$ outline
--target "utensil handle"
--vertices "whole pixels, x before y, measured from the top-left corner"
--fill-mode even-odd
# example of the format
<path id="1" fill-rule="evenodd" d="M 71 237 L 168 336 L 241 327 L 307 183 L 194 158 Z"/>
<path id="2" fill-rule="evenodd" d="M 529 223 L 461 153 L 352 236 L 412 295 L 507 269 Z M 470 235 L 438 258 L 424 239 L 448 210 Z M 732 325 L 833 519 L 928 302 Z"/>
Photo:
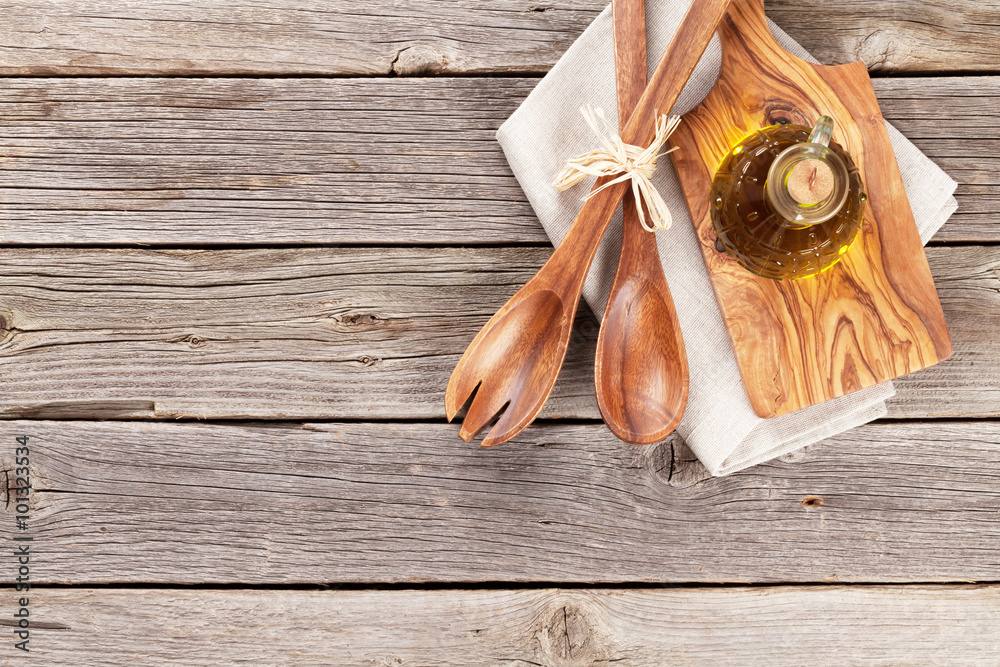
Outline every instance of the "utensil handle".
<path id="1" fill-rule="evenodd" d="M 718 25 L 733 0 L 694 0 L 656 68 L 650 82 L 642 94 L 621 135 L 626 143 L 647 146 L 654 137 L 657 116 L 671 110 L 715 32 Z M 547 264 L 552 265 L 551 288 L 563 287 L 559 291 L 571 297 L 574 292 L 578 299 L 587 271 L 609 222 L 629 185 L 627 181 L 604 189 L 587 199 L 563 240 Z M 599 189 L 613 178 L 605 177 L 597 180 L 593 189 Z M 566 275 L 572 275 L 573 279 L 566 282 Z"/>
<path id="2" fill-rule="evenodd" d="M 659 62 L 622 135 L 626 143 L 648 145 L 654 137 L 656 119 L 658 115 L 670 112 L 733 0 L 694 0 L 670 44 Z"/>
<path id="3" fill-rule="evenodd" d="M 647 85 L 647 75 L 644 0 L 612 0 L 615 67 L 619 128 L 623 129 L 631 116 Z"/>

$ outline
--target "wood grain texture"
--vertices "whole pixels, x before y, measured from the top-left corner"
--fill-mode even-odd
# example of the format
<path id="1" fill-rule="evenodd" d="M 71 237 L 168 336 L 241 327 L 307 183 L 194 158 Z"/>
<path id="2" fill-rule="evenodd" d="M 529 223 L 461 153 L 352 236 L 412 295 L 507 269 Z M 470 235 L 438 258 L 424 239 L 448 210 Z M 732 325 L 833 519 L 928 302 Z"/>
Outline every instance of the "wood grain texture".
<path id="1" fill-rule="evenodd" d="M 463 348 L 494 310 L 535 273 L 552 252 L 542 248 L 419 249 L 292 249 L 210 251 L 63 249 L 10 249 L 0 252 L 0 364 L 5 378 L 0 391 L 0 416 L 70 418 L 150 417 L 167 418 L 443 418 L 444 386 Z M 948 362 L 901 380 L 891 413 L 896 416 L 1000 417 L 1000 263 L 1000 249 L 992 247 L 931 248 L 929 254 L 956 343 L 956 354 Z M 589 312 L 575 326 L 564 368 L 543 416 L 600 418 L 593 392 L 593 362 L 599 325 Z"/>
<path id="2" fill-rule="evenodd" d="M 537 270 L 549 252 L 488 249 L 471 251 L 478 268 L 466 264 L 461 251 L 338 250 L 288 249 L 252 251 L 87 251 L 83 257 L 66 250 L 12 252 L 0 279 L 5 336 L 1 352 L 6 378 L 21 377 L 24 392 L 5 390 L 0 401 L 6 415 L 85 417 L 94 409 L 104 416 L 174 416 L 262 418 L 324 416 L 443 417 L 443 393 L 452 367 L 474 332 L 511 293 Z M 573 339 L 571 363 L 546 415 L 574 414 L 594 408 L 591 362 L 593 342 L 579 342 L 579 332 Z M 31 266 L 15 267 L 30 257 Z"/>
<path id="3" fill-rule="evenodd" d="M 1000 77 L 948 77 L 927 79 L 919 91 L 897 81 L 876 79 L 872 81 L 885 117 L 959 184 L 956 193 L 959 209 L 934 238 L 935 242 L 972 242 L 1000 240 L 997 223 L 1000 219 L 1000 158 L 994 159 L 994 149 L 1000 146 L 1000 109 L 995 101 L 1000 94 Z M 981 139 L 970 141 L 972 135 L 978 135 Z"/>
<path id="4" fill-rule="evenodd" d="M 762 0 L 735 0 L 719 29 L 723 50 L 722 71 L 714 88 L 700 105 L 686 113 L 670 144 L 680 149 L 672 155 L 712 284 L 727 327 L 747 394 L 755 412 L 764 418 L 779 416 L 926 368 L 950 356 L 953 346 L 877 101 L 862 64 L 821 67 L 802 61 L 781 49 L 766 28 Z M 717 234 L 713 228 L 709 190 L 722 160 L 741 139 L 761 128 L 783 122 L 810 126 L 822 115 L 832 116 L 836 123 L 834 137 L 854 159 L 869 198 L 859 236 L 838 264 L 818 275 L 799 281 L 767 279 L 745 270 L 731 254 L 717 250 Z"/>
<path id="5" fill-rule="evenodd" d="M 941 0 L 933 2 L 911 2 L 907 0 L 851 0 L 847 2 L 833 3 L 816 0 L 765 0 L 766 14 L 823 63 L 836 65 L 861 60 L 872 73 L 886 74 L 908 72 L 983 71 L 996 72 L 1000 41 L 1000 4 L 995 0 Z"/>
<path id="6" fill-rule="evenodd" d="M 335 3 L 307 0 L 262 4 L 244 0 L 215 0 L 190 3 L 121 4 L 110 0 L 57 2 L 26 0 L 4 3 L 5 26 L 0 49 L 0 75 L 245 74 L 412 75 L 548 70 L 606 4 L 601 0 L 540 4 L 515 0 L 489 0 L 467 4 L 436 0 L 400 0 L 382 5 L 356 0 L 339 0 Z"/>
<path id="7" fill-rule="evenodd" d="M 22 0 L 4 3 L 4 29 L 0 46 L 0 75 L 148 74 L 261 74 L 408 75 L 437 73 L 546 72 L 606 5 L 606 0 L 561 0 L 541 3 L 513 0 L 492 0 L 461 4 L 442 0 L 397 0 L 383 10 L 358 0 L 325 3 L 317 0 L 298 0 L 267 5 L 240 0 L 187 3 L 125 4 L 113 2 Z M 994 71 L 1000 46 L 998 6 L 994 0 L 944 0 L 932 3 L 915 0 L 856 0 L 833 4 L 819 0 L 767 0 L 767 14 L 823 62 L 840 63 L 861 60 L 877 72 Z"/>
<path id="8" fill-rule="evenodd" d="M 0 241 L 56 244 L 119 243 L 224 244 L 450 242 L 521 240 L 528 220 L 536 230 L 529 235 L 536 243 L 544 237 L 493 136 L 501 118 L 512 112 L 529 90 L 522 80 L 444 80 L 441 89 L 422 81 L 178 79 L 45 80 L 19 79 L 5 82 L 0 103 L 0 204 L 3 212 Z"/>
<path id="9" fill-rule="evenodd" d="M 991 586 L 879 587 L 853 588 L 836 586 L 825 588 L 784 587 L 761 589 L 598 590 L 564 589 L 476 591 L 323 591 L 37 590 L 29 602 L 43 626 L 32 631 L 30 663 L 42 665 L 92 665 L 177 664 L 189 667 L 232 664 L 367 667 L 443 666 L 470 667 L 557 665 L 564 667 L 678 665 L 767 665 L 864 666 L 881 663 L 910 664 L 993 665 L 1000 646 L 1000 590 Z M 5 591 L 0 600 L 6 609 L 15 609 L 15 599 Z"/>
<path id="10" fill-rule="evenodd" d="M 639 451 L 614 440 L 600 424 L 537 425 L 501 451 L 464 446 L 445 423 L 215 423 L 38 421 L 146 418 L 439 419 L 446 376 L 469 337 L 549 256 L 548 242 L 493 139 L 494 131 L 538 81 L 504 77 L 424 79 L 5 79 L 0 91 L 0 244 L 57 245 L 397 245 L 536 244 L 545 248 L 176 250 L 26 249 L 0 251 L 0 418 L 0 443 L 31 434 L 36 582 L 164 584 L 162 589 L 33 589 L 31 661 L 45 665 L 508 665 L 801 664 L 943 663 L 994 664 L 999 647 L 997 587 L 929 586 L 383 591 L 172 589 L 202 582 L 336 588 L 336 583 L 528 581 L 537 582 L 882 582 L 999 580 L 998 423 L 885 423 L 868 426 L 724 480 L 712 479 L 677 439 Z M 0 6 L 0 75 L 300 75 L 399 76 L 546 72 L 608 0 L 562 2 L 398 0 L 381 7 L 344 1 L 141 3 L 20 0 Z M 997 13 L 993 0 L 802 2 L 768 0 L 768 14 L 826 63 L 862 59 L 881 72 L 996 71 Z M 1000 77 L 880 80 L 874 83 L 886 115 L 961 183 L 959 211 L 937 241 L 1000 241 L 1000 161 L 994 159 Z M 892 417 L 1000 416 L 1000 250 L 994 247 L 935 248 L 929 253 L 958 350 L 950 361 L 900 381 Z M 584 307 L 577 314 L 566 363 L 544 416 L 598 418 L 591 385 L 598 323 Z M 0 598 L 8 641 L 16 602 L 9 586 Z M 12 447 L 0 447 L 0 470 L 12 471 Z M 12 543 L 10 506 L 0 536 Z M 8 646 L 0 665 L 23 662 Z"/>
<path id="11" fill-rule="evenodd" d="M 387 243 L 392 244 L 549 243 L 508 166 L 493 133 L 538 81 L 512 78 L 414 80 L 222 79 L 129 79 L 8 79 L 0 90 L 0 242 L 7 244 L 129 244 L 158 245 Z M 998 143 L 1000 77 L 874 80 L 884 114 L 960 183 L 960 210 L 935 238 L 942 241 L 994 241 L 1000 239 L 1000 157 L 991 148 Z"/>
<path id="12" fill-rule="evenodd" d="M 482 448 L 461 443 L 454 424 L 241 424 L 0 421 L 0 463 L 13 471 L 14 436 L 29 435 L 32 487 L 28 533 L 16 531 L 13 504 L 3 509 L 0 535 L 9 542 L 14 533 L 31 535 L 40 555 L 31 572 L 33 582 L 93 583 L 117 582 L 281 584 L 316 583 L 529 581 L 554 582 L 838 582 L 997 581 L 1000 575 L 1000 424 L 993 422 L 886 423 L 863 426 L 804 450 L 726 477 L 713 479 L 678 440 L 637 448 L 615 439 L 602 424 L 534 426 L 504 447 Z M 10 568 L 0 575 L 8 583 L 14 575 Z"/>

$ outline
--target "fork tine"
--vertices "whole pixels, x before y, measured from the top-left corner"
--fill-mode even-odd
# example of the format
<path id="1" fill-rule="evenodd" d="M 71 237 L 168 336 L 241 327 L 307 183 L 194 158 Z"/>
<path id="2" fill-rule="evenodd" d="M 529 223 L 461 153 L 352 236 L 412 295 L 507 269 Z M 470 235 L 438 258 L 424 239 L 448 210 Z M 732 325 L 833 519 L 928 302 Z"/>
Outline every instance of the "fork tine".
<path id="1" fill-rule="evenodd" d="M 481 444 L 482 447 L 490 447 L 507 442 L 523 431 L 533 420 L 539 408 L 526 409 L 524 400 L 514 400 L 500 416 L 497 422 L 483 440 Z"/>
<path id="2" fill-rule="evenodd" d="M 508 402 L 504 392 L 490 391 L 481 385 L 466 415 L 459 433 L 460 437 L 467 442 L 471 441 L 498 413 Z"/>
<path id="3" fill-rule="evenodd" d="M 466 351 L 450 377 L 446 390 L 445 399 L 446 417 L 448 422 L 452 421 L 462 406 L 466 404 L 473 393 L 482 382 L 474 375 L 463 371 L 468 351 Z"/>
<path id="4" fill-rule="evenodd" d="M 543 394 L 521 394 L 514 396 L 491 430 L 484 438 L 481 444 L 482 447 L 490 447 L 505 443 L 514 438 L 527 428 L 540 413 L 548 395 L 551 387 Z M 551 382 L 555 383 L 555 377 Z"/>

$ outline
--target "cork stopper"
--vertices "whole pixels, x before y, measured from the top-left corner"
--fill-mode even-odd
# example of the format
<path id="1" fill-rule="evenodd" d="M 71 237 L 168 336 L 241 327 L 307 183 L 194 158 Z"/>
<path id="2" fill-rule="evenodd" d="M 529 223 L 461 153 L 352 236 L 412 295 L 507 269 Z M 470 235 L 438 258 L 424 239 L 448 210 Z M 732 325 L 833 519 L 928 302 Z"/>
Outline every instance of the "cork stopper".
<path id="1" fill-rule="evenodd" d="M 823 201 L 829 197 L 834 188 L 834 175 L 830 167 L 822 160 L 811 158 L 806 158 L 795 164 L 788 176 L 787 183 L 787 191 L 795 201 L 802 205 L 810 206 Z"/>

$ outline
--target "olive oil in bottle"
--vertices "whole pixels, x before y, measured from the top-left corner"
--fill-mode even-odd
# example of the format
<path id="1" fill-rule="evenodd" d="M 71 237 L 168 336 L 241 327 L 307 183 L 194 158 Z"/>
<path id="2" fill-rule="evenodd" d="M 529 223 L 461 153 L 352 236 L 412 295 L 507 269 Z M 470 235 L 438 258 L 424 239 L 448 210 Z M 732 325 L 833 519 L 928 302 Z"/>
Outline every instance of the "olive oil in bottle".
<path id="1" fill-rule="evenodd" d="M 798 279 L 814 275 L 831 267 L 846 253 L 860 230 L 866 197 L 858 170 L 850 156 L 839 144 L 832 142 L 833 120 L 824 115 L 813 129 L 798 125 L 774 125 L 755 132 L 741 142 L 726 156 L 715 176 L 711 190 L 711 218 L 720 244 L 745 268 L 755 274 L 772 279 Z"/>

